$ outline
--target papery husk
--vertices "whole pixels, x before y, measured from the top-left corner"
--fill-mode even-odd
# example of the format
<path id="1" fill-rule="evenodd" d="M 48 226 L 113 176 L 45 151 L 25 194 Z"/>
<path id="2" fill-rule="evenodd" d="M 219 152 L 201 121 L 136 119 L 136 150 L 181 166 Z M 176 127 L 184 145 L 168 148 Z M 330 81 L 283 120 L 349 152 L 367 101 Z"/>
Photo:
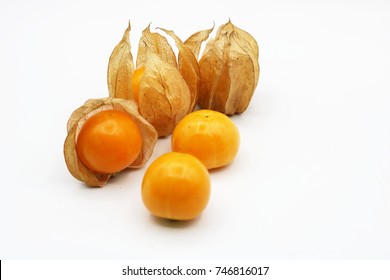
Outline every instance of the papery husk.
<path id="1" fill-rule="evenodd" d="M 177 47 L 179 51 L 178 56 L 178 68 L 188 87 L 190 91 L 191 96 L 189 112 L 191 112 L 194 110 L 197 103 L 198 90 L 200 85 L 200 73 L 198 63 L 196 58 L 190 48 L 184 44 L 180 38 L 171 30 L 167 30 L 162 28 L 159 28 L 173 38 Z"/>
<path id="2" fill-rule="evenodd" d="M 197 60 L 198 58 L 202 43 L 207 40 L 211 32 L 213 31 L 214 27 L 214 25 L 211 29 L 203 30 L 195 33 L 190 36 L 184 43 L 192 52 L 194 55 Z"/>
<path id="3" fill-rule="evenodd" d="M 138 100 L 138 108 L 141 115 L 150 123 L 155 127 L 159 137 L 163 137 L 172 134 L 173 130 L 176 125 L 190 110 L 191 96 L 189 88 L 177 68 L 162 60 L 159 55 L 151 52 L 147 52 L 147 58 L 144 65 L 145 71 L 140 81 Z"/>
<path id="4" fill-rule="evenodd" d="M 201 75 L 201 84 L 198 96 L 198 104 L 203 108 L 215 110 L 230 115 L 244 112 L 247 108 L 253 95 L 258 82 L 260 69 L 258 60 L 259 56 L 258 44 L 254 38 L 247 32 L 234 26 L 229 19 L 229 22 L 221 26 L 217 31 L 216 38 L 209 41 L 199 62 L 199 66 Z"/>
<path id="5" fill-rule="evenodd" d="M 179 60 L 183 74 L 194 89 L 194 97 L 191 98 L 191 92 L 185 80 L 179 70 L 175 54 L 165 37 L 157 33 L 150 32 L 150 24 L 142 33 L 139 44 L 136 65 L 137 68 L 145 67 L 145 71 L 140 79 L 137 104 L 139 113 L 150 123 L 155 127 L 159 137 L 163 137 L 172 134 L 173 129 L 178 122 L 196 106 L 196 92 L 199 85 L 199 71 L 197 68 L 197 62 L 190 50 L 185 50 L 186 54 L 181 56 Z M 133 62 L 128 41 L 130 28 L 128 27 L 120 43 L 116 46 L 110 59 L 109 66 L 109 89 L 111 84 L 110 96 L 122 98 L 135 101 L 134 95 L 132 91 L 131 79 L 133 71 Z M 125 79 L 114 79 L 119 75 L 125 75 L 126 71 L 130 79 L 130 83 Z M 127 93 L 118 94 L 116 88 L 120 88 Z M 118 70 L 123 68 L 123 72 Z"/>
<path id="6" fill-rule="evenodd" d="M 128 99 L 134 99 L 132 91 L 132 75 L 134 67 L 133 57 L 131 53 L 130 34 L 131 26 L 129 21 L 128 26 L 123 35 L 122 39 L 115 47 L 109 59 L 107 75 L 108 87 L 110 97 Z"/>
<path id="7" fill-rule="evenodd" d="M 137 55 L 136 68 L 141 68 L 139 67 L 145 66 L 147 58 L 147 53 L 153 53 L 158 55 L 161 60 L 172 66 L 177 68 L 176 56 L 172 48 L 165 37 L 158 33 L 150 32 L 150 23 L 147 28 L 143 30 L 142 35 L 139 42 L 138 51 Z"/>
<path id="8" fill-rule="evenodd" d="M 92 99 L 86 101 L 84 105 L 75 110 L 70 117 L 67 124 L 67 130 L 68 134 L 64 144 L 64 154 L 67 167 L 71 174 L 77 179 L 91 186 L 101 187 L 105 185 L 113 174 L 105 174 L 97 173 L 88 169 L 80 160 L 77 155 L 76 146 L 78 135 L 85 121 L 95 114 L 104 110 L 110 110 L 112 109 L 128 113 L 129 115 L 139 128 L 142 136 L 142 145 L 140 153 L 135 161 L 127 167 L 130 168 L 138 168 L 143 166 L 151 156 L 157 140 L 157 133 L 153 126 L 146 121 L 138 112 L 136 103 L 132 101 L 116 98 L 110 98 Z"/>

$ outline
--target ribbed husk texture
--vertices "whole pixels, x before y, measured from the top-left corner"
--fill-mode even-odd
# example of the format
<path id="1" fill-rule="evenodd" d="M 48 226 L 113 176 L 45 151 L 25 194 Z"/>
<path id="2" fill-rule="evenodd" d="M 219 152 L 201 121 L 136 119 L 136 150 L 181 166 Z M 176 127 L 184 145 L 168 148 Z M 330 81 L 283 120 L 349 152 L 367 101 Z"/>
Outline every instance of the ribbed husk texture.
<path id="1" fill-rule="evenodd" d="M 198 93 L 198 104 L 203 108 L 215 110 L 230 115 L 236 114 L 244 112 L 247 108 L 255 91 L 258 82 L 260 70 L 259 63 L 259 49 L 256 40 L 247 32 L 233 25 L 229 19 L 229 22 L 221 26 L 218 30 L 215 38 L 208 41 L 203 54 L 199 61 L 200 77 L 201 75 L 200 89 Z"/>
<path id="2" fill-rule="evenodd" d="M 172 30 L 160 29 L 173 39 L 178 49 L 177 57 L 166 37 L 158 33 L 150 31 L 149 25 L 142 33 L 139 43 L 136 64 L 137 69 L 143 66 L 145 70 L 140 80 L 137 104 L 139 113 L 156 128 L 159 137 L 170 135 L 178 122 L 186 115 L 194 110 L 197 102 L 198 91 L 200 86 L 200 73 L 196 55 L 196 49 L 203 41 L 207 39 L 210 32 L 206 32 L 185 44 Z M 130 29 L 129 25 L 120 41 L 114 49 L 109 59 L 108 72 L 108 83 L 109 93 L 111 97 L 135 100 L 131 82 L 133 72 L 135 68 L 129 39 Z"/>

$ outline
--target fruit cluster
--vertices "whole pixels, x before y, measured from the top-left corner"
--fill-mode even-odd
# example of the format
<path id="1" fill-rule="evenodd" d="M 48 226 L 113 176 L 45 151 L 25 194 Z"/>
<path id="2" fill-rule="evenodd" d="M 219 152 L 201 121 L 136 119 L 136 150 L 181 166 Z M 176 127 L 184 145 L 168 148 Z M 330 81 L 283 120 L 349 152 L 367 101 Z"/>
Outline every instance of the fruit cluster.
<path id="1" fill-rule="evenodd" d="M 128 168 L 138 168 L 144 166 L 151 156 L 155 145 L 159 137 L 171 136 L 171 150 L 158 158 L 147 168 L 142 184 L 142 196 L 145 206 L 153 215 L 174 220 L 186 220 L 195 218 L 202 212 L 208 203 L 210 192 L 210 180 L 208 170 L 221 167 L 230 164 L 237 155 L 240 141 L 239 131 L 228 115 L 244 112 L 248 106 L 257 85 L 259 75 L 258 46 L 254 38 L 247 32 L 234 26 L 230 21 L 219 28 L 214 39 L 209 40 L 200 59 L 198 60 L 201 44 L 207 40 L 213 28 L 195 33 L 183 42 L 173 31 L 159 28 L 174 40 L 178 50 L 177 56 L 163 34 L 150 32 L 150 25 L 144 30 L 140 39 L 135 68 L 130 43 L 130 23 L 125 31 L 121 41 L 116 45 L 109 59 L 107 78 L 108 82 L 109 97 L 89 100 L 82 106 L 74 111 L 68 121 L 67 128 L 68 133 L 64 146 L 65 161 L 70 172 L 74 177 L 90 186 L 102 187 L 107 183 L 110 177 Z"/>

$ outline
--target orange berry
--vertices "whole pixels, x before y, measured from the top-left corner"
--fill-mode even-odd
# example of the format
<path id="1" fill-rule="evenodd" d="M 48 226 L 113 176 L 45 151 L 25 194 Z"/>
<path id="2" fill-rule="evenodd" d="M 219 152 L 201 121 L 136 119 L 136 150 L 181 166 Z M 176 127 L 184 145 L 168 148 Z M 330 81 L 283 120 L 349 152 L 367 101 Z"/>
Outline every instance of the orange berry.
<path id="1" fill-rule="evenodd" d="M 115 110 L 106 110 L 97 113 L 89 118 L 83 125 L 77 138 L 76 147 L 77 154 L 82 163 L 89 169 L 95 172 L 102 173 L 115 173 L 124 169 L 134 162 L 140 152 L 142 144 L 142 137 L 139 128 L 128 114 L 124 112 Z"/>
<path id="2" fill-rule="evenodd" d="M 209 200 L 210 190 L 210 178 L 207 170 L 201 162 L 192 155 L 180 153 L 171 152 L 163 155 L 156 159 L 149 167 L 144 175 L 142 186 L 142 198 L 145 206 L 152 214 L 158 217 L 175 220 L 188 220 L 193 219 L 200 215 L 207 205 Z"/>
<path id="3" fill-rule="evenodd" d="M 221 167 L 230 164 L 235 158 L 238 152 L 240 141 L 239 131 L 231 119 L 224 114 L 216 111 L 204 109 L 192 112 L 182 119 L 175 128 L 172 135 L 171 146 L 173 151 L 178 152 L 187 153 L 193 155 L 203 162 L 207 169 L 211 169 Z"/>

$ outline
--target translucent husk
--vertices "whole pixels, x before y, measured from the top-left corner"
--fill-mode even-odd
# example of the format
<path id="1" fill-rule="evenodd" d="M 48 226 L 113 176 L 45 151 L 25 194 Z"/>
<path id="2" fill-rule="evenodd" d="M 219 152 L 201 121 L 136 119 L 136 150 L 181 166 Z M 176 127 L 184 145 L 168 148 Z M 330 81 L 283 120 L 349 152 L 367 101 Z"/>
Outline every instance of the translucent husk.
<path id="1" fill-rule="evenodd" d="M 130 21 L 126 29 L 120 42 L 116 46 L 113 51 L 109 59 L 107 74 L 107 78 L 109 94 L 111 97 L 127 99 L 134 99 L 132 91 L 132 74 L 134 70 L 133 55 L 132 57 L 131 50 L 130 40 L 129 36 L 131 28 Z"/>
<path id="2" fill-rule="evenodd" d="M 142 145 L 140 153 L 135 161 L 128 166 L 128 168 L 137 168 L 142 167 L 151 156 L 157 140 L 157 133 L 153 127 L 138 113 L 136 104 L 132 101 L 116 98 L 110 98 L 95 99 L 91 99 L 85 102 L 85 104 L 74 111 L 70 117 L 67 124 L 67 130 L 68 134 L 64 144 L 64 154 L 66 163 L 69 171 L 75 178 L 86 183 L 87 185 L 100 187 L 104 186 L 113 174 L 103 174 L 92 171 L 85 166 L 80 160 L 77 155 L 76 148 L 77 138 L 80 130 L 84 123 L 93 115 L 101 111 L 113 109 L 128 113 L 129 115 L 139 128 L 142 136 Z"/>
<path id="3" fill-rule="evenodd" d="M 140 80 L 138 96 L 138 110 L 143 117 L 154 126 L 158 133 L 159 137 L 170 135 L 176 125 L 185 115 L 194 110 L 197 102 L 198 91 L 200 86 L 200 73 L 197 60 L 195 55 L 197 46 L 207 39 L 204 34 L 196 37 L 187 44 L 182 42 L 180 38 L 171 30 L 161 29 L 174 39 L 179 52 L 177 58 L 172 48 L 165 37 L 158 33 L 150 32 L 150 25 L 142 33 L 139 43 L 137 57 L 136 68 L 145 67 L 145 71 Z M 133 60 L 129 40 L 130 29 L 128 26 L 122 39 L 115 48 L 109 60 L 108 73 L 109 95 L 113 97 L 135 100 L 131 85 L 126 78 L 120 78 L 127 74 L 131 81 L 132 72 L 134 71 Z"/>
<path id="4" fill-rule="evenodd" d="M 165 37 L 158 33 L 152 32 L 150 30 L 150 25 L 145 29 L 143 30 L 142 35 L 140 39 L 138 47 L 137 60 L 137 69 L 146 64 L 146 62 L 148 53 L 152 53 L 158 55 L 162 61 L 176 68 L 177 66 L 176 56 L 172 48 Z"/>
<path id="5" fill-rule="evenodd" d="M 184 43 L 192 52 L 194 55 L 197 60 L 198 58 L 202 43 L 207 40 L 211 32 L 213 31 L 214 27 L 214 25 L 211 29 L 203 30 L 197 32 L 191 35 Z"/>
<path id="6" fill-rule="evenodd" d="M 140 114 L 150 123 L 154 126 L 158 133 L 159 137 L 166 136 L 172 134 L 173 130 L 176 125 L 183 117 L 189 113 L 190 109 L 190 92 L 188 87 L 177 68 L 176 68 L 161 60 L 159 56 L 152 53 L 148 53 L 145 67 L 145 71 L 141 79 L 140 83 L 138 100 L 139 110 Z"/>
<path id="7" fill-rule="evenodd" d="M 197 101 L 198 89 L 200 85 L 200 74 L 197 60 L 190 48 L 184 44 L 180 38 L 171 30 L 167 30 L 162 28 L 159 28 L 162 30 L 175 40 L 175 43 L 179 51 L 178 56 L 178 68 L 189 89 L 190 93 L 190 106 L 189 111 L 192 112 L 196 105 Z"/>
<path id="8" fill-rule="evenodd" d="M 199 66 L 201 77 L 200 89 L 198 96 L 198 104 L 203 108 L 216 110 L 229 115 L 243 112 L 247 109 L 255 90 L 258 82 L 260 69 L 258 60 L 259 56 L 258 44 L 254 38 L 247 32 L 234 26 L 229 19 L 229 22 L 221 26 L 218 30 L 215 39 L 210 40 L 207 44 L 203 54 L 199 61 Z"/>

